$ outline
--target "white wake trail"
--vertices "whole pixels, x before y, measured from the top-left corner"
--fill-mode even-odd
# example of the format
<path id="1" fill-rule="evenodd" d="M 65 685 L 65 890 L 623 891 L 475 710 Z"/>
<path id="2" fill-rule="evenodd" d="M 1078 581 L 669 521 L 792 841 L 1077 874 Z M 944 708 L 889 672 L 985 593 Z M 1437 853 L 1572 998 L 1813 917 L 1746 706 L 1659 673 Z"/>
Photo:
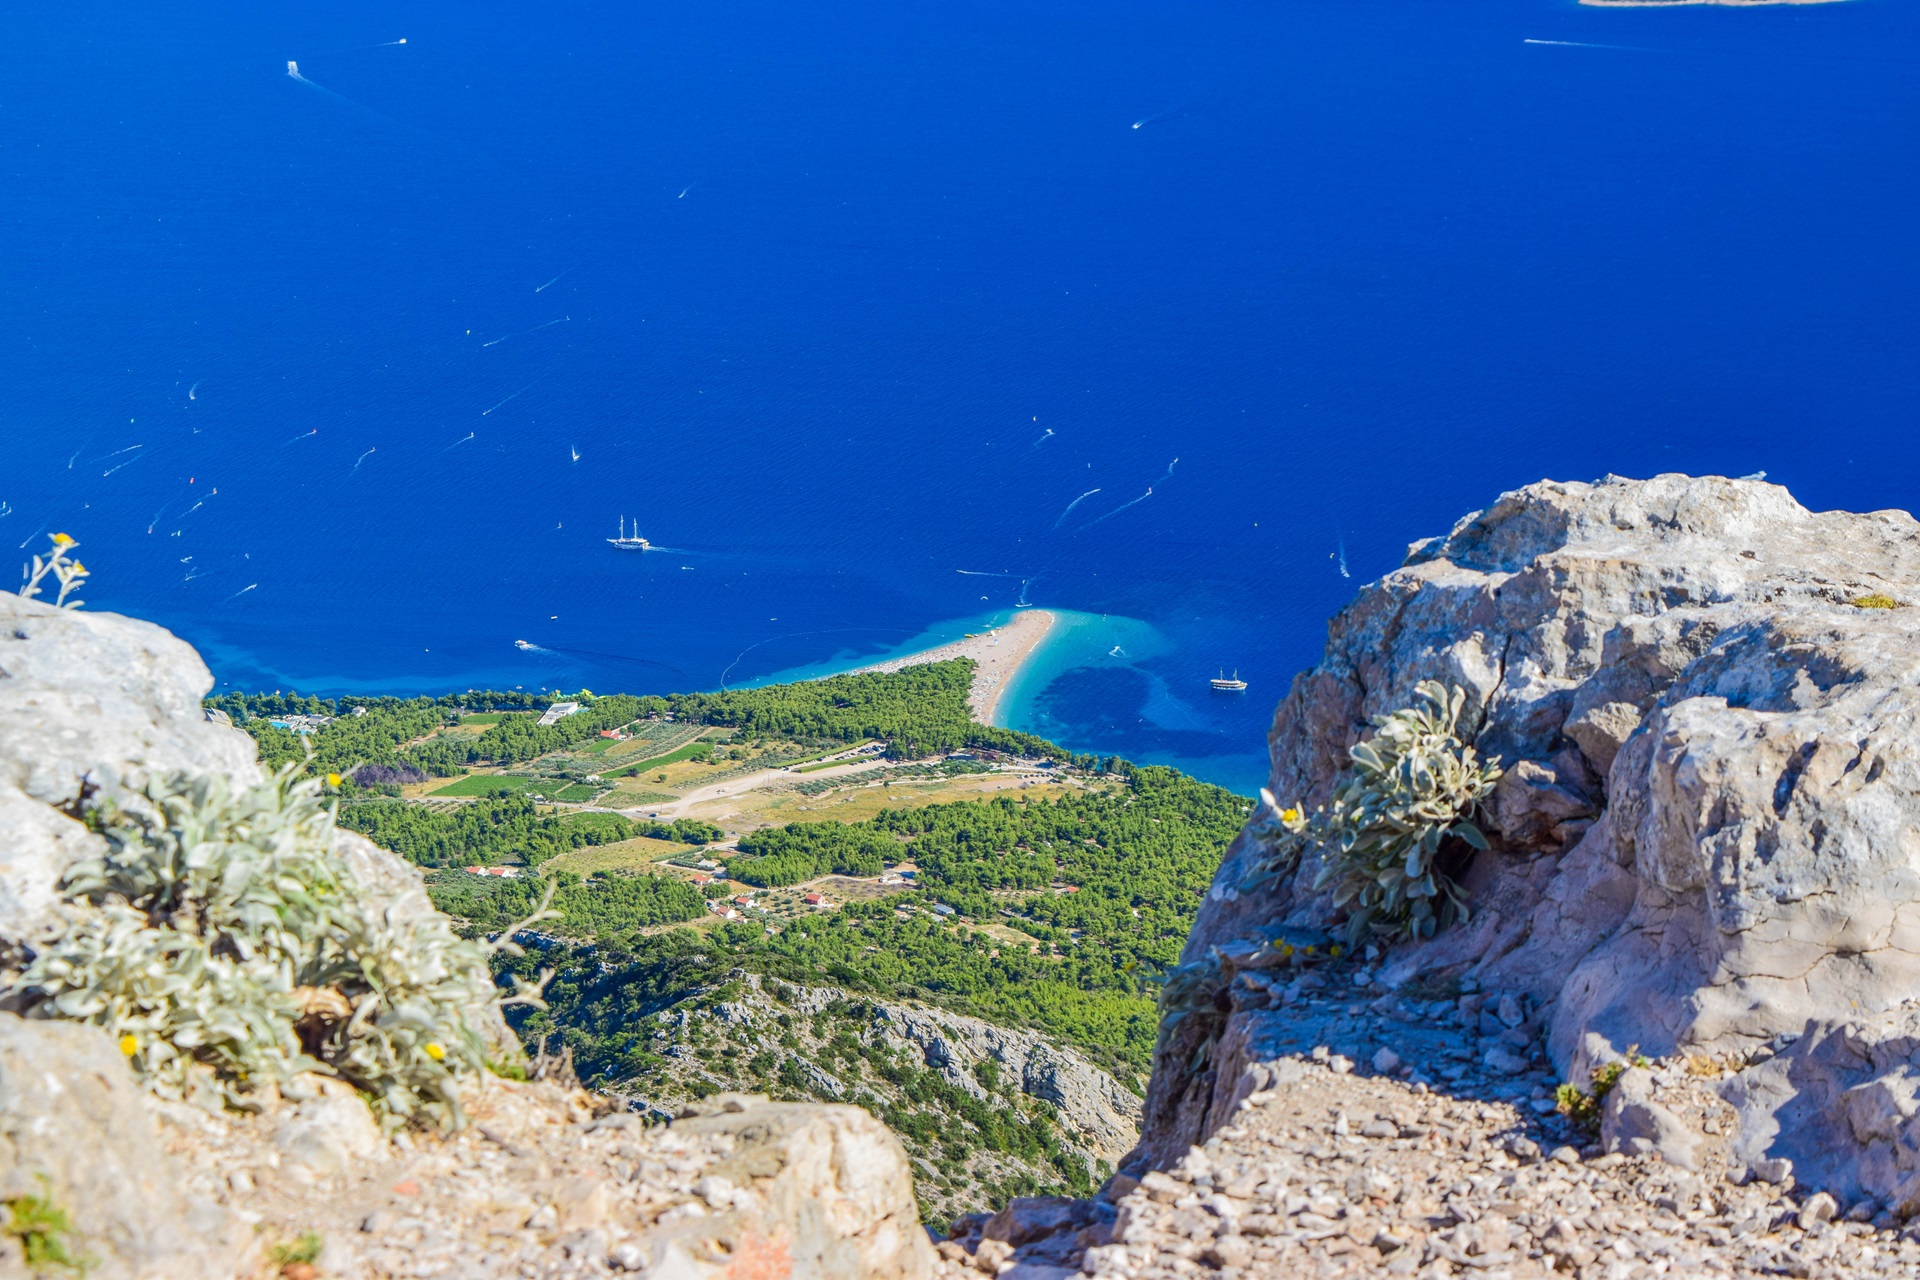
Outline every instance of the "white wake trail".
<path id="1" fill-rule="evenodd" d="M 1092 520 L 1075 531 L 1076 536 L 1142 502 L 1153 496 L 1153 490 L 1150 486 L 1144 494 Z"/>
<path id="2" fill-rule="evenodd" d="M 1656 48 L 1546 39 L 1526 38 L 1522 43 L 1532 45 L 1601 49 L 1607 50 L 1660 53 L 1669 51 Z"/>
<path id="3" fill-rule="evenodd" d="M 1087 498 L 1102 491 L 1099 487 L 1087 491 L 1069 503 L 1057 519 L 1053 527 L 1055 531 L 1059 530 L 1074 509 Z"/>
<path id="4" fill-rule="evenodd" d="M 482 411 L 482 416 L 487 416 L 533 387 L 538 384 L 539 380 L 528 385 L 515 392 L 489 408 Z"/>
<path id="5" fill-rule="evenodd" d="M 524 336 L 551 326 L 570 321 L 570 315 L 562 317 L 533 327 L 527 330 L 520 331 L 483 343 L 482 348 L 487 348 L 517 337 Z"/>

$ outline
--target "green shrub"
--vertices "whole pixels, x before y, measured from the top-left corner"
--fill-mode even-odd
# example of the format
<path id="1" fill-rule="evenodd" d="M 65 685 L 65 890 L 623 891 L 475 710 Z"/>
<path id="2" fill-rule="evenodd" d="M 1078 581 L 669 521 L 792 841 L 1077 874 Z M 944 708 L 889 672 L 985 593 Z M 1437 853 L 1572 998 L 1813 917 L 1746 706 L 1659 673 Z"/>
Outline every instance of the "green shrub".
<path id="1" fill-rule="evenodd" d="M 1584 1091 L 1570 1081 L 1557 1086 L 1555 1097 L 1559 1112 L 1590 1133 L 1598 1131 L 1604 1101 L 1628 1067 L 1646 1067 L 1649 1061 L 1639 1054 L 1637 1045 L 1629 1048 L 1625 1057 L 1594 1068 L 1590 1075 L 1591 1090 Z"/>
<path id="2" fill-rule="evenodd" d="M 490 950 L 514 951 L 509 930 L 492 948 L 459 938 L 444 915 L 390 910 L 390 895 L 359 881 L 350 866 L 331 852 L 335 818 L 318 781 L 292 782 L 285 768 L 267 783 L 237 791 L 219 776 L 174 776 L 89 810 L 89 819 L 108 844 L 104 855 L 71 866 L 61 888 L 74 908 L 63 934 L 45 947 L 3 994 L 32 1016 L 69 1019 L 106 1027 L 148 1085 L 165 1096 L 184 1097 L 211 1081 L 231 1104 L 248 1105 L 247 1095 L 307 1070 L 336 1075 L 360 1088 L 389 1125 L 422 1119 L 449 1129 L 462 1124 L 457 1077 L 485 1070 L 485 1045 L 470 1015 L 502 998 L 490 975 Z M 539 1003 L 537 984 L 527 984 L 507 1002 Z"/>
<path id="3" fill-rule="evenodd" d="M 0 1230 L 19 1241 L 26 1265 L 40 1275 L 42 1268 L 58 1268 L 82 1275 L 94 1263 L 91 1258 L 76 1255 L 72 1239 L 74 1232 L 65 1209 L 53 1201 L 49 1187 L 46 1196 L 18 1195 L 0 1202 L 6 1208 L 7 1216 Z M 40 1180 L 45 1188 L 48 1182 L 43 1176 Z"/>
<path id="4" fill-rule="evenodd" d="M 293 1240 L 276 1244 L 267 1251 L 271 1262 L 280 1267 L 298 1263 L 311 1264 L 317 1260 L 324 1247 L 323 1237 L 316 1231 L 308 1231 Z"/>
<path id="5" fill-rule="evenodd" d="M 1899 603 L 1892 597 L 1883 593 L 1873 593 L 1855 598 L 1849 603 L 1858 608 L 1891 610 L 1899 607 Z"/>

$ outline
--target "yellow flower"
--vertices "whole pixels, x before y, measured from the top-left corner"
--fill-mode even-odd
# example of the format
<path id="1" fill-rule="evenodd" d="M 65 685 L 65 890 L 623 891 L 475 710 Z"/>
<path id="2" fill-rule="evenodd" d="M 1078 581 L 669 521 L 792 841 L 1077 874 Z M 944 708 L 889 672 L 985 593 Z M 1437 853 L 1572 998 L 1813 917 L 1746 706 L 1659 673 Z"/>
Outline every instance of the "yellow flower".
<path id="1" fill-rule="evenodd" d="M 72 568 L 76 574 L 84 575 L 88 572 L 82 562 L 76 560 L 72 562 Z"/>
<path id="2" fill-rule="evenodd" d="M 327 781 L 330 787 L 338 788 L 343 783 L 342 775 L 336 772 L 330 772 L 327 776 Z"/>
<path id="3" fill-rule="evenodd" d="M 126 1033 L 121 1036 L 118 1042 L 120 1050 L 124 1056 L 130 1057 L 135 1056 L 139 1049 L 138 1039 L 131 1033 Z"/>
<path id="4" fill-rule="evenodd" d="M 52 541 L 56 547 L 65 547 L 76 545 L 76 540 L 64 533 L 57 533 L 52 536 Z"/>
<path id="5" fill-rule="evenodd" d="M 1296 807 L 1290 807 L 1282 812 L 1281 817 L 1284 822 L 1293 822 L 1299 820 L 1300 816 L 1300 810 Z"/>
<path id="6" fill-rule="evenodd" d="M 1294 947 L 1289 943 L 1283 943 L 1278 951 L 1282 957 L 1291 957 L 1294 953 Z"/>
<path id="7" fill-rule="evenodd" d="M 423 1048 L 429 1057 L 436 1061 L 442 1061 L 445 1057 L 445 1050 L 438 1042 L 428 1042 Z"/>
<path id="8" fill-rule="evenodd" d="M 1339 944 L 1332 944 L 1329 949 L 1329 956 L 1336 958 L 1341 954 L 1342 949 Z"/>

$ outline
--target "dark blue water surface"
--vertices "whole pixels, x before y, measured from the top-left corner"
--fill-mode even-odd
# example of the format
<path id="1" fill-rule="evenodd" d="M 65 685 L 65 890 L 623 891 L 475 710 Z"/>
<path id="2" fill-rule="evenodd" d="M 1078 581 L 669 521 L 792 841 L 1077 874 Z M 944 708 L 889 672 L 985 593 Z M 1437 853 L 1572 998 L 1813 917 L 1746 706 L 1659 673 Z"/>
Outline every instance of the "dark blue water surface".
<path id="1" fill-rule="evenodd" d="M 1920 454 L 1916 341 L 1920 8 L 1887 0 L 1772 8 L 1593 9 L 1542 0 L 1263 0 L 1259 3 L 386 3 L 8 6 L 0 49 L 1 548 L 70 532 L 99 580 L 90 603 L 156 618 L 203 648 L 224 684 L 323 692 L 436 690 L 486 684 L 640 690 L 705 687 L 863 655 L 1028 599 L 1130 627 L 1122 653 L 1060 671 L 1013 714 L 1073 746 L 1169 762 L 1247 790 L 1264 774 L 1263 725 L 1293 672 L 1315 660 L 1327 615 L 1420 538 L 1509 487 L 1546 476 L 1766 471 L 1812 506 L 1911 506 Z M 670 551 L 642 557 L 605 546 L 622 514 Z M 1204 681 L 1226 666 L 1253 682 L 1245 699 L 1210 696 Z"/>

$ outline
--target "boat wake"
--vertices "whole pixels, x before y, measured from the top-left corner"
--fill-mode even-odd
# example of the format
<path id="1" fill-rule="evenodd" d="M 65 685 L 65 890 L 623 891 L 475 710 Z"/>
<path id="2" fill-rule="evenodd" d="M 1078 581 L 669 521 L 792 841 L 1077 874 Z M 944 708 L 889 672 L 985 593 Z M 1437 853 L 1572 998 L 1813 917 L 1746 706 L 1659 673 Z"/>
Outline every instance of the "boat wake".
<path id="1" fill-rule="evenodd" d="M 1056 520 L 1053 530 L 1058 531 L 1074 509 L 1087 498 L 1102 491 L 1101 489 L 1096 487 L 1085 492 L 1068 504 Z"/>
<path id="2" fill-rule="evenodd" d="M 299 70 L 297 61 L 290 59 L 286 61 L 287 75 L 295 81 L 315 91 L 385 123 L 399 127 L 398 123 L 374 109 L 316 83 L 305 76 Z"/>
<path id="3" fill-rule="evenodd" d="M 1075 536 L 1115 516 L 1153 496 L 1154 489 L 1150 486 L 1141 496 L 1119 506 L 1087 523 L 1075 531 Z"/>
<path id="4" fill-rule="evenodd" d="M 526 330 L 518 331 L 481 344 L 483 349 L 502 343 L 511 339 L 526 335 L 558 324 L 570 321 L 570 315 L 535 326 Z"/>
<path id="5" fill-rule="evenodd" d="M 539 380 L 516 391 L 482 412 L 481 416 L 487 416 L 532 388 L 533 386 L 538 385 Z"/>

